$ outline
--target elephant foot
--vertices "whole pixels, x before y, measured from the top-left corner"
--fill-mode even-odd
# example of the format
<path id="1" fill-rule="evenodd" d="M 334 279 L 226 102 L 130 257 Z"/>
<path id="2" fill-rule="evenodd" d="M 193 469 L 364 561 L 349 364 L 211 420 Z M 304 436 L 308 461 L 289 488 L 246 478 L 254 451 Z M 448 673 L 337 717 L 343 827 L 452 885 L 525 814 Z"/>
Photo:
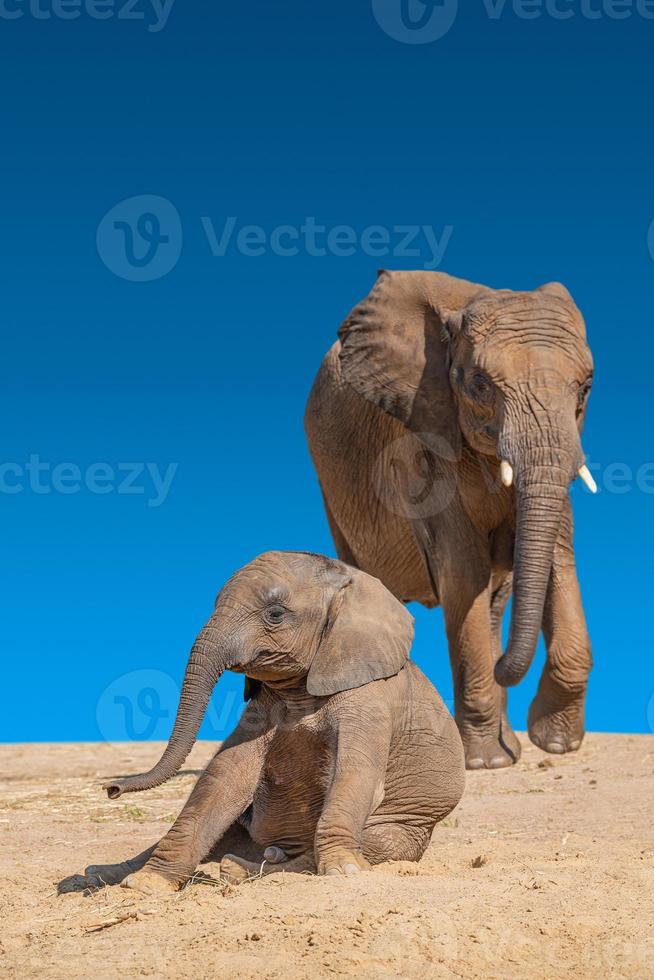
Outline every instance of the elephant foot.
<path id="1" fill-rule="evenodd" d="M 471 770 L 508 768 L 517 762 L 516 756 L 511 753 L 508 748 L 503 745 L 499 738 L 493 737 L 483 737 L 477 736 L 464 741 L 466 769 Z"/>
<path id="2" fill-rule="evenodd" d="M 318 873 L 322 875 L 327 875 L 331 876 L 340 875 L 350 876 L 359 874 L 362 871 L 370 869 L 370 865 L 366 859 L 361 854 L 341 848 L 319 857 L 318 866 Z"/>
<path id="3" fill-rule="evenodd" d="M 494 732 L 490 725 L 482 729 L 478 724 L 474 727 L 465 723 L 459 725 L 465 753 L 466 766 L 467 770 L 494 769 L 506 768 L 516 763 L 521 756 L 521 746 L 504 713 Z"/>
<path id="4" fill-rule="evenodd" d="M 79 892 L 89 894 L 99 888 L 103 888 L 105 883 L 98 878 L 80 874 L 76 874 L 66 877 L 57 883 L 57 894 L 61 895 Z"/>
<path id="5" fill-rule="evenodd" d="M 521 745 L 508 720 L 506 692 L 501 692 L 501 697 L 492 699 L 492 703 L 480 703 L 473 706 L 460 706 L 456 713 L 456 721 L 464 747 L 466 769 L 471 770 L 508 768 L 519 760 L 522 750 Z"/>
<path id="6" fill-rule="evenodd" d="M 500 742 L 513 758 L 514 763 L 520 759 L 522 752 L 521 744 L 517 736 L 511 726 L 505 713 L 502 716 L 500 735 Z"/>
<path id="7" fill-rule="evenodd" d="M 122 882 L 122 887 L 128 888 L 149 895 L 170 893 L 179 891 L 181 884 L 171 880 L 156 872 L 145 869 L 129 875 Z"/>
<path id="8" fill-rule="evenodd" d="M 562 707 L 555 707 L 539 694 L 531 704 L 528 716 L 528 730 L 530 739 L 536 746 L 549 753 L 560 754 L 577 751 L 580 747 L 585 733 L 584 726 L 584 699 L 577 700 Z"/>
<path id="9" fill-rule="evenodd" d="M 87 866 L 83 875 L 77 874 L 64 879 L 58 884 L 58 893 L 62 894 L 70 892 L 90 892 L 108 886 L 112 886 L 120 884 L 130 875 L 140 871 L 146 863 L 154 850 L 154 846 L 135 857 L 119 863 Z"/>
<path id="10" fill-rule="evenodd" d="M 315 862 L 312 854 L 308 852 L 289 859 L 283 850 L 275 845 L 264 850 L 263 861 L 259 862 L 250 861 L 233 854 L 228 854 L 223 857 L 220 863 L 220 877 L 233 884 L 237 884 L 256 879 L 266 875 L 282 872 L 315 873 Z"/>
<path id="11" fill-rule="evenodd" d="M 88 881 L 93 883 L 93 887 L 111 886 L 121 884 L 125 878 L 131 874 L 135 869 L 126 861 L 121 863 L 104 865 L 89 865 L 85 870 L 85 876 Z"/>
<path id="12" fill-rule="evenodd" d="M 240 884 L 261 876 L 263 872 L 262 864 L 249 861 L 232 854 L 228 854 L 223 857 L 220 863 L 220 878 L 225 880 L 232 884 Z"/>

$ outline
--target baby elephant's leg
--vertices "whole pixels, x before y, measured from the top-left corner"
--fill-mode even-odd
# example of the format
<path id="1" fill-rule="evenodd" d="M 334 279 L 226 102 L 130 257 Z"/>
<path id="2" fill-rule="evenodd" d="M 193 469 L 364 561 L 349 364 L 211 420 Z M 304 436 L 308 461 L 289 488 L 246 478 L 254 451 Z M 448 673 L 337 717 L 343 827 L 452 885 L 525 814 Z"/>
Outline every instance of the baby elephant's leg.
<path id="1" fill-rule="evenodd" d="M 248 860 L 255 861 L 262 859 L 263 851 L 262 846 L 253 841 L 246 827 L 238 819 L 215 844 L 204 860 L 209 863 L 220 865 L 223 858 L 229 854 L 238 854 Z"/>
<path id="2" fill-rule="evenodd" d="M 89 865 L 83 875 L 77 874 L 64 878 L 58 885 L 58 893 L 63 894 L 71 892 L 79 892 L 119 884 L 130 875 L 141 870 L 152 855 L 157 845 L 152 846 L 133 858 L 115 864 Z"/>
<path id="3" fill-rule="evenodd" d="M 209 855 L 216 844 L 250 805 L 258 782 L 265 754 L 266 734 L 254 739 L 248 739 L 243 720 L 253 707 L 249 706 L 241 721 L 240 726 L 214 757 L 195 785 L 183 810 L 169 831 L 159 843 L 143 868 L 125 879 L 122 886 L 149 893 L 178 890 L 192 877 L 198 865 Z"/>
<path id="4" fill-rule="evenodd" d="M 382 702 L 378 712 L 350 713 L 339 720 L 337 755 L 333 781 L 316 831 L 315 842 L 316 863 L 320 874 L 333 875 L 353 875 L 370 867 L 363 848 L 364 830 L 369 816 L 382 801 L 391 734 L 391 720 Z"/>
<path id="5" fill-rule="evenodd" d="M 257 863 L 232 854 L 227 855 L 221 860 L 220 871 L 221 877 L 233 883 L 239 883 L 266 875 L 277 873 L 291 872 L 296 873 L 315 873 L 316 869 L 315 858 L 310 851 L 286 861 L 284 853 L 280 848 L 272 847 L 265 850 L 262 862 Z"/>
<path id="6" fill-rule="evenodd" d="M 430 828 L 390 822 L 378 823 L 373 822 L 366 825 L 363 837 L 363 854 L 371 866 L 390 861 L 408 861 L 415 862 L 419 861 L 429 844 L 431 837 Z"/>
<path id="7" fill-rule="evenodd" d="M 157 845 L 155 844 L 138 855 L 121 863 L 110 865 L 89 865 L 85 870 L 85 876 L 92 878 L 97 878 L 100 885 L 114 885 L 119 884 L 130 874 L 135 873 L 143 868 L 153 853 Z"/>

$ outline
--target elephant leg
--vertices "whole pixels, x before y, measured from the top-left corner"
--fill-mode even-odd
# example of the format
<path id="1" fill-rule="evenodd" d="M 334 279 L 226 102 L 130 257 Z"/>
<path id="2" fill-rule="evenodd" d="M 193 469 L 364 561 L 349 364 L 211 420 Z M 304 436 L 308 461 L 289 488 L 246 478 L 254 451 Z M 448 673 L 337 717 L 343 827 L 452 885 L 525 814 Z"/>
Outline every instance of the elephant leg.
<path id="1" fill-rule="evenodd" d="M 503 697 L 494 677 L 495 652 L 491 614 L 492 586 L 488 556 L 484 555 L 482 542 L 471 539 L 458 541 L 446 560 L 439 562 L 439 592 L 444 613 L 453 675 L 455 702 L 455 718 L 463 741 L 467 769 L 493 769 L 507 767 L 516 762 L 516 755 L 502 739 Z"/>
<path id="2" fill-rule="evenodd" d="M 315 856 L 310 852 L 306 852 L 289 860 L 271 860 L 265 855 L 270 851 L 280 849 L 268 848 L 260 861 L 252 861 L 235 854 L 227 854 L 222 858 L 220 866 L 220 876 L 232 883 L 240 883 L 271 874 L 280 873 L 316 873 Z"/>
<path id="3" fill-rule="evenodd" d="M 491 626 L 493 649 L 493 659 L 496 663 L 503 654 L 502 631 L 503 616 L 512 592 L 512 577 L 507 573 L 500 583 L 496 585 L 493 591 L 491 601 Z M 509 751 L 516 761 L 521 757 L 521 745 L 508 719 L 508 690 L 501 687 L 500 692 L 502 709 L 501 716 L 500 739 L 502 745 Z"/>
<path id="4" fill-rule="evenodd" d="M 391 714 L 381 710 L 354 711 L 346 708 L 338 720 L 337 747 L 332 781 L 316 829 L 314 845 L 318 873 L 326 875 L 351 875 L 370 868 L 363 851 L 364 831 L 369 817 L 383 801 L 387 767 L 393 728 Z"/>
<path id="5" fill-rule="evenodd" d="M 91 877 L 97 877 L 103 885 L 113 885 L 120 884 L 130 874 L 135 873 L 143 868 L 153 853 L 157 845 L 155 844 L 135 857 L 118 864 L 110 865 L 90 865 L 85 870 L 85 875 Z"/>
<path id="6" fill-rule="evenodd" d="M 390 861 L 419 861 L 429 844 L 431 837 L 431 830 L 426 827 L 418 827 L 401 823 L 384 822 L 366 824 L 363 839 L 363 852 L 364 856 L 371 866 Z"/>
<path id="7" fill-rule="evenodd" d="M 528 718 L 529 737 L 534 744 L 546 751 L 558 754 L 578 750 L 584 737 L 584 716 L 586 689 L 592 664 L 591 647 L 584 614 L 574 558 L 572 516 L 569 506 L 561 527 L 555 552 L 543 617 L 543 630 L 547 652 L 547 658 L 536 696 L 530 707 Z"/>
<path id="8" fill-rule="evenodd" d="M 179 816 L 169 831 L 156 846 L 143 868 L 123 880 L 123 886 L 149 893 L 179 890 L 194 873 L 199 863 L 207 858 L 226 833 L 250 805 L 262 770 L 267 742 L 267 733 L 249 741 L 239 741 L 243 734 L 239 725 L 228 744 L 219 751 L 199 778 Z"/>
<path id="9" fill-rule="evenodd" d="M 62 880 L 58 885 L 58 894 L 91 890 L 119 884 L 131 874 L 138 872 L 143 868 L 153 853 L 157 845 L 156 844 L 132 858 L 119 863 L 87 866 L 83 875 L 73 875 Z"/>
<path id="10" fill-rule="evenodd" d="M 229 827 L 225 834 L 214 844 L 204 861 L 219 864 L 227 854 L 236 853 L 251 861 L 262 861 L 263 853 L 262 846 L 253 841 L 244 823 L 239 819 Z"/>

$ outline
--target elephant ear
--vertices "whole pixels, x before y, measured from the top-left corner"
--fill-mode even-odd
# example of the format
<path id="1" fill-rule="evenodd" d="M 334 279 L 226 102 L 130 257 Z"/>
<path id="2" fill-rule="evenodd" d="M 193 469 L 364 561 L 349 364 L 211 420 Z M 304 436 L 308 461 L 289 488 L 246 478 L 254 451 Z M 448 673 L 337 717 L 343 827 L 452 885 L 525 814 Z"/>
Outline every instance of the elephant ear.
<path id="1" fill-rule="evenodd" d="M 307 677 L 307 691 L 314 696 L 328 696 L 397 674 L 408 660 L 413 637 L 413 618 L 406 608 L 375 577 L 336 562 L 347 575 L 333 596 L 322 636 Z"/>
<path id="2" fill-rule="evenodd" d="M 460 458 L 461 438 L 456 409 L 449 381 L 449 343 L 460 327 L 464 306 L 486 290 L 482 287 L 436 272 L 391 272 L 382 270 L 372 291 L 352 312 L 339 331 L 341 343 L 340 358 L 343 378 L 355 391 L 399 421 L 415 434 L 429 435 L 430 446 L 440 455 L 452 460 Z"/>
<path id="3" fill-rule="evenodd" d="M 574 305 L 575 305 L 573 298 L 568 289 L 561 283 L 557 281 L 552 281 L 538 288 L 538 292 L 548 293 Z"/>

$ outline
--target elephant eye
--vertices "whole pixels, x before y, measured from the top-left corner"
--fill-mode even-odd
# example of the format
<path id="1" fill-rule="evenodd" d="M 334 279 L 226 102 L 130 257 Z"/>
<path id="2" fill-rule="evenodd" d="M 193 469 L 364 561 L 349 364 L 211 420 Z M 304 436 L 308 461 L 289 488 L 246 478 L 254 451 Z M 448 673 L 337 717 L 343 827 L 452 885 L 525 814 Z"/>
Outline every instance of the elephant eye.
<path id="1" fill-rule="evenodd" d="M 581 414 L 584 408 L 586 400 L 590 392 L 592 384 L 592 379 L 588 379 L 580 385 L 577 398 L 577 415 Z"/>
<path id="2" fill-rule="evenodd" d="M 277 625 L 282 622 L 286 611 L 284 606 L 278 603 L 275 603 L 267 608 L 265 612 L 265 618 L 270 625 Z"/>
<path id="3" fill-rule="evenodd" d="M 475 371 L 472 375 L 468 383 L 468 391 L 474 399 L 481 401 L 487 401 L 492 397 L 493 389 L 493 382 L 482 371 Z"/>

